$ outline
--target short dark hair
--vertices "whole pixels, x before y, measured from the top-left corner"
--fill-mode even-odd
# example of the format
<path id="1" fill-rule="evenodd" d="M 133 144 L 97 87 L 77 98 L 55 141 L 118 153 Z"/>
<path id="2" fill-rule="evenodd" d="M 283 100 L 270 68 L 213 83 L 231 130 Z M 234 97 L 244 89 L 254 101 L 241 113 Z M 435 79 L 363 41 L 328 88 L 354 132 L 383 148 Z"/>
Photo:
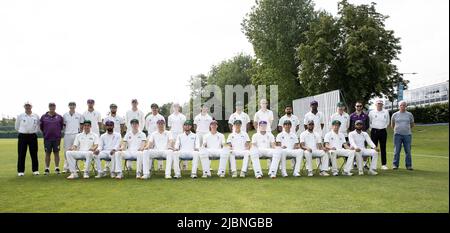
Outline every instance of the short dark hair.
<path id="1" fill-rule="evenodd" d="M 151 106 L 152 109 L 154 107 L 159 108 L 159 107 L 156 103 L 152 103 Z"/>

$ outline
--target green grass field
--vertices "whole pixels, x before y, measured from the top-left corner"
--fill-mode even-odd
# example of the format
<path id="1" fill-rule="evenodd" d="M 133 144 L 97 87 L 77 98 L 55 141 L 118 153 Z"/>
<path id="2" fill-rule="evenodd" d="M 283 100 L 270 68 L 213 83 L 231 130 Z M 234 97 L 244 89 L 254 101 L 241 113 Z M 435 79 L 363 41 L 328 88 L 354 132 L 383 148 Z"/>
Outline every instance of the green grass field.
<path id="1" fill-rule="evenodd" d="M 328 177 L 294 177 L 270 179 L 266 176 L 261 180 L 257 180 L 250 176 L 244 179 L 227 177 L 222 180 L 216 176 L 210 179 L 189 179 L 189 172 L 185 172 L 181 180 L 165 180 L 162 173 L 156 173 L 149 181 L 135 180 L 132 175 L 123 180 L 113 180 L 109 178 L 69 181 L 62 175 L 52 174 L 48 177 L 41 175 L 34 178 L 31 174 L 31 161 L 27 156 L 26 177 L 17 177 L 16 168 L 17 159 L 16 140 L 0 139 L 0 212 L 449 212 L 449 157 L 448 126 L 424 126 L 413 129 L 413 161 L 414 171 L 404 170 L 404 154 L 402 153 L 401 170 L 380 171 L 378 176 Z M 388 140 L 388 165 L 392 164 L 392 135 L 390 132 Z M 39 154 L 40 171 L 43 172 L 44 162 L 42 142 L 40 142 Z M 214 161 L 212 166 L 217 170 L 218 162 Z M 265 167 L 265 161 L 261 164 Z"/>

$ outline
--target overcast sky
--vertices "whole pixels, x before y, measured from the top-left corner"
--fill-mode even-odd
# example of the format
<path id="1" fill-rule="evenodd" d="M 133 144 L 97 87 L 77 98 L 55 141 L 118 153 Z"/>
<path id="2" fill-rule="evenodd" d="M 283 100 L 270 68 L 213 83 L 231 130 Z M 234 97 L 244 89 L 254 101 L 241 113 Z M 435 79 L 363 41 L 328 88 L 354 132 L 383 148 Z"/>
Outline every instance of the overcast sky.
<path id="1" fill-rule="evenodd" d="M 140 102 L 140 108 L 147 112 L 153 102 L 160 104 L 173 101 L 183 103 L 188 99 L 189 90 L 186 84 L 191 75 L 208 72 L 211 66 L 240 52 L 253 55 L 253 49 L 241 30 L 242 19 L 254 4 L 254 0 L 216 0 L 100 1 L 89 0 L 67 1 L 59 0 L 31 1 L 0 1 L 0 76 L 1 82 L 0 101 L 0 114 L 14 116 L 23 111 L 23 103 L 28 100 L 34 104 L 34 111 L 39 114 L 46 112 L 48 102 L 56 102 L 59 114 L 66 112 L 68 101 L 77 101 L 79 111 L 86 110 L 86 99 L 91 98 L 96 99 L 96 108 L 103 114 L 107 114 L 109 104 L 113 102 L 119 105 L 119 113 L 124 114 L 130 107 L 130 99 L 137 98 Z M 396 36 L 401 37 L 402 53 L 398 64 L 400 72 L 417 72 L 418 75 L 404 77 L 411 80 L 411 88 L 448 80 L 449 47 L 448 1 L 444 0 L 386 0 L 377 2 L 378 11 L 391 17 L 386 22 L 388 28 L 395 30 Z M 317 9 L 324 9 L 334 14 L 337 10 L 337 1 L 327 0 L 315 0 Z M 368 3 L 372 1 L 351 0 L 352 3 Z"/>

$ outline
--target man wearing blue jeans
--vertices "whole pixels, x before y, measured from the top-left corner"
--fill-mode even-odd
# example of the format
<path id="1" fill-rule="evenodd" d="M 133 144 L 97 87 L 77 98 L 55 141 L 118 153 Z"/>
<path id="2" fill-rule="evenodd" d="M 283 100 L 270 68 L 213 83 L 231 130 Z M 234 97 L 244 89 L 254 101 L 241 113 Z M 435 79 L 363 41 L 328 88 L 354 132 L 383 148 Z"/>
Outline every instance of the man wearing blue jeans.
<path id="1" fill-rule="evenodd" d="M 395 170 L 399 168 L 399 164 L 402 143 L 405 151 L 405 161 L 407 170 L 413 170 L 412 165 L 411 152 L 411 148 L 412 136 L 411 129 L 415 126 L 414 122 L 414 118 L 412 114 L 406 110 L 407 105 L 405 101 L 399 101 L 399 111 L 395 112 L 392 116 L 391 121 L 391 126 L 394 130 L 394 152 L 393 169 Z"/>

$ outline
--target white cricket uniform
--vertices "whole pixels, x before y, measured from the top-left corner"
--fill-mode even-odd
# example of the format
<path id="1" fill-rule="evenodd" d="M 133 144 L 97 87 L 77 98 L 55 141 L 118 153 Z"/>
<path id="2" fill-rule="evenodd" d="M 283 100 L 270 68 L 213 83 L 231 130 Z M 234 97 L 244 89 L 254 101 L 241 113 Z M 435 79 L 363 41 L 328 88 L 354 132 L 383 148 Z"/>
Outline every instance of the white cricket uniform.
<path id="1" fill-rule="evenodd" d="M 136 160 L 136 172 L 142 174 L 143 158 L 143 153 L 142 151 L 138 151 L 140 148 L 142 144 L 146 142 L 146 136 L 143 132 L 139 131 L 135 134 L 132 131 L 127 133 L 126 134 L 123 139 L 123 141 L 127 143 L 127 149 L 124 151 L 119 151 L 116 155 L 116 166 L 115 171 L 119 173 L 122 172 L 122 168 L 121 164 L 123 159 L 126 160 Z"/>
<path id="2" fill-rule="evenodd" d="M 291 121 L 292 125 L 291 130 L 292 132 L 296 132 L 296 128 L 299 124 L 300 126 L 300 121 L 299 121 L 298 117 L 292 114 L 289 118 L 287 115 L 282 116 L 279 121 L 278 126 L 284 127 L 283 126 L 284 122 L 287 120 Z M 281 130 L 284 131 L 285 131 L 284 128 Z M 300 131 L 300 128 L 299 129 Z"/>
<path id="3" fill-rule="evenodd" d="M 173 140 L 172 135 L 169 131 L 164 130 L 161 134 L 158 130 L 148 135 L 148 142 L 153 144 L 153 148 L 144 151 L 143 160 L 143 175 L 149 175 L 151 168 L 150 164 L 153 164 L 153 159 L 162 160 L 160 159 L 166 160 L 165 176 L 171 176 L 171 168 L 173 161 L 173 151 L 169 149 L 169 143 Z"/>
<path id="4" fill-rule="evenodd" d="M 98 145 L 99 143 L 99 138 L 97 134 L 90 132 L 88 134 L 84 133 L 85 132 L 77 134 L 73 145 L 77 147 L 77 151 L 67 151 L 67 156 L 69 167 L 70 172 L 72 173 L 76 173 L 76 160 L 85 160 L 85 173 L 89 173 L 89 167 L 91 163 L 91 161 L 93 157 L 93 152 L 91 151 L 90 150 L 93 145 Z"/>
<path id="5" fill-rule="evenodd" d="M 268 123 L 268 127 L 271 129 L 268 131 L 271 131 L 272 123 L 274 119 L 274 116 L 272 111 L 267 109 L 264 111 L 261 109 L 255 113 L 254 117 L 254 121 L 258 126 L 260 121 L 265 121 Z M 259 128 L 257 130 L 259 133 Z"/>
<path id="6" fill-rule="evenodd" d="M 368 115 L 369 117 L 369 124 L 371 129 L 385 129 L 389 126 L 390 122 L 390 118 L 389 113 L 388 111 L 383 109 L 382 111 L 374 110 L 370 111 Z"/>
<path id="7" fill-rule="evenodd" d="M 325 171 L 328 170 L 329 160 L 328 154 L 324 151 L 317 148 L 317 144 L 321 144 L 322 142 L 321 136 L 318 133 L 314 132 L 310 132 L 307 130 L 300 134 L 300 143 L 304 143 L 307 147 L 311 148 L 312 152 L 307 151 L 309 150 L 304 150 L 304 154 L 307 159 L 306 167 L 308 171 L 312 171 L 312 163 L 309 163 L 308 160 L 310 158 L 320 158 L 321 160 L 321 171 Z"/>
<path id="8" fill-rule="evenodd" d="M 196 133 L 199 140 L 200 146 L 203 144 L 203 139 L 205 134 L 209 133 L 209 128 L 211 121 L 212 123 L 213 118 L 208 114 L 202 115 L 201 113 L 194 117 L 194 123 L 196 126 Z"/>
<path id="9" fill-rule="evenodd" d="M 139 121 L 139 131 L 143 131 L 145 124 L 145 114 L 140 110 L 135 111 L 131 110 L 128 110 L 125 116 L 125 122 L 127 129 L 127 133 L 130 132 L 131 132 L 132 128 L 130 122 L 131 120 L 136 119 Z"/>
<path id="10" fill-rule="evenodd" d="M 348 173 L 351 171 L 355 155 L 355 151 L 354 150 L 344 149 L 343 145 L 346 143 L 345 136 L 343 133 L 336 133 L 332 130 L 326 134 L 324 138 L 324 142 L 329 144 L 330 147 L 333 147 L 337 149 L 335 150 L 330 150 L 329 152 L 329 156 L 331 160 L 332 166 L 332 171 L 334 172 L 338 172 L 337 162 L 337 158 L 340 157 L 344 157 L 348 158 L 344 166 L 344 172 Z"/>
<path id="11" fill-rule="evenodd" d="M 180 113 L 175 113 L 175 112 L 168 116 L 168 126 L 172 135 L 173 140 L 176 140 L 177 136 L 183 133 L 183 127 L 184 123 L 186 120 L 186 116 L 183 114 L 179 112 Z M 183 163 L 186 168 L 188 167 L 188 161 L 184 159 Z"/>
<path id="12" fill-rule="evenodd" d="M 226 165 L 229 158 L 229 149 L 226 147 L 222 147 L 225 143 L 225 138 L 223 134 L 219 132 L 213 134 L 210 132 L 203 136 L 203 143 L 200 149 L 200 158 L 202 165 L 203 173 L 209 175 L 210 175 L 210 160 L 215 160 L 219 159 L 220 160 L 219 164 L 218 175 L 225 175 Z"/>
<path id="13" fill-rule="evenodd" d="M 237 168 L 236 163 L 236 158 L 239 159 L 243 159 L 243 162 L 241 171 L 245 173 L 247 173 L 250 154 L 250 150 L 245 148 L 246 143 L 250 143 L 251 141 L 247 133 L 243 131 L 239 133 L 234 132 L 230 134 L 229 135 L 227 139 L 227 144 L 231 145 L 230 161 L 231 169 L 232 172 L 236 172 Z M 256 153 L 251 156 L 252 164 L 254 167 L 255 165 L 256 160 L 259 164 L 259 158 Z M 256 171 L 255 168 L 254 171 Z"/>
<path id="14" fill-rule="evenodd" d="M 85 111 L 83 114 L 84 120 L 90 120 L 91 122 L 91 132 L 96 133 L 98 137 L 99 136 L 100 136 L 99 122 L 100 124 L 102 121 L 101 113 L 95 110 L 91 112 L 89 111 Z"/>
<path id="15" fill-rule="evenodd" d="M 241 127 L 241 131 L 246 132 L 247 132 L 247 125 L 250 121 L 250 117 L 245 112 L 241 112 L 239 115 L 236 111 L 235 113 L 231 114 L 228 121 L 228 124 L 230 124 L 234 126 L 234 122 L 237 120 L 240 120 L 242 123 Z M 233 132 L 235 131 L 233 126 Z"/>
<path id="16" fill-rule="evenodd" d="M 124 125 L 125 123 L 125 119 L 122 117 L 117 115 L 115 116 L 108 115 L 103 121 L 103 124 L 105 124 L 107 120 L 115 122 L 114 123 L 114 132 L 121 134 L 121 125 Z"/>
<path id="17" fill-rule="evenodd" d="M 147 130 L 148 134 L 149 135 L 154 132 L 157 131 L 157 121 L 162 120 L 166 121 L 165 120 L 164 117 L 160 114 L 153 115 L 153 113 L 150 113 L 145 119 L 145 129 Z"/>
<path id="18" fill-rule="evenodd" d="M 116 132 L 109 134 L 106 132 L 100 136 L 99 145 L 98 150 L 100 151 L 98 155 L 93 155 L 94 159 L 96 162 L 96 166 L 99 173 L 102 172 L 101 161 L 102 160 L 111 161 L 110 166 L 112 168 L 111 172 L 116 172 L 115 170 L 117 166 L 116 165 L 116 154 L 118 154 L 117 150 L 118 151 L 120 147 L 121 141 L 121 134 Z M 109 153 L 113 150 L 117 151 L 112 155 Z"/>
<path id="19" fill-rule="evenodd" d="M 324 124 L 324 118 L 323 113 L 319 111 L 315 114 L 314 115 L 311 111 L 307 113 L 306 112 L 304 119 L 304 125 L 308 125 L 308 121 L 313 120 L 314 122 L 314 130 L 312 130 L 316 133 L 318 133 L 321 138 L 321 142 L 322 141 L 323 135 L 323 131 L 321 125 Z M 306 129 L 305 131 L 307 131 Z"/>
<path id="20" fill-rule="evenodd" d="M 355 130 L 349 133 L 349 140 L 350 146 L 356 149 L 361 149 L 361 151 L 359 152 L 355 152 L 356 159 L 359 171 L 363 171 L 363 158 L 361 157 L 369 157 L 369 155 L 372 159 L 371 163 L 370 170 L 376 170 L 377 166 L 378 152 L 375 150 L 376 146 L 371 139 L 367 132 L 361 131 L 361 133 L 359 133 Z M 366 141 L 369 146 L 373 149 L 366 149 L 365 145 Z"/>
<path id="21" fill-rule="evenodd" d="M 69 111 L 63 115 L 64 125 L 64 157 L 65 157 L 63 169 L 68 170 L 69 168 L 67 158 L 67 152 L 68 150 L 74 143 L 76 135 L 80 133 L 81 132 L 80 123 L 81 125 L 84 121 L 82 114 L 75 112 L 71 115 Z"/>
<path id="22" fill-rule="evenodd" d="M 29 115 L 25 113 L 21 113 L 23 114 L 18 115 L 15 122 L 15 128 L 19 133 L 26 134 L 31 134 L 36 133 L 40 131 L 40 118 L 37 114 L 33 113 Z"/>
<path id="23" fill-rule="evenodd" d="M 183 127 L 185 120 L 186 122 L 186 117 L 184 114 L 180 113 L 177 114 L 173 113 L 168 117 L 168 126 L 172 135 L 172 138 L 175 140 L 179 134 L 183 133 Z"/>
<path id="24" fill-rule="evenodd" d="M 299 140 L 295 132 L 291 130 L 290 134 L 285 131 L 284 131 L 280 133 L 279 133 L 276 138 L 276 142 L 281 144 L 281 147 L 285 147 L 286 148 L 281 148 L 281 170 L 283 175 L 287 175 L 286 166 L 286 159 L 289 158 L 294 158 L 295 160 L 295 164 L 293 173 L 295 174 L 299 174 L 300 172 L 301 166 L 303 159 L 303 154 L 304 156 L 303 150 L 299 149 L 295 149 L 295 144 L 299 144 Z"/>
<path id="25" fill-rule="evenodd" d="M 191 132 L 190 131 L 188 135 L 184 132 L 177 136 L 174 147 L 176 151 L 175 151 L 173 155 L 174 159 L 173 165 L 174 165 L 175 176 L 179 176 L 181 173 L 179 165 L 179 160 L 192 160 L 192 169 L 191 174 L 197 174 L 198 165 L 199 159 L 199 152 L 197 151 L 199 147 L 199 141 L 196 134 Z"/>
<path id="26" fill-rule="evenodd" d="M 337 113 L 332 114 L 330 118 L 329 124 L 330 130 L 332 127 L 332 122 L 336 120 L 338 120 L 341 124 L 339 129 L 339 133 L 341 133 L 345 136 L 343 137 L 348 137 L 348 130 L 350 123 L 350 119 L 349 114 L 348 114 L 344 112 L 342 115 L 336 112 Z"/>
<path id="27" fill-rule="evenodd" d="M 276 175 L 278 165 L 281 158 L 281 149 L 277 148 L 271 148 L 272 143 L 275 143 L 275 139 L 272 133 L 267 131 L 263 134 L 260 132 L 255 133 L 252 137 L 251 141 L 253 145 L 250 151 L 251 155 L 256 155 L 259 159 L 264 158 L 268 159 L 272 159 L 269 169 L 269 175 Z M 262 172 L 260 164 L 258 159 L 258 161 L 254 166 L 255 171 L 256 175 L 262 175 Z"/>

